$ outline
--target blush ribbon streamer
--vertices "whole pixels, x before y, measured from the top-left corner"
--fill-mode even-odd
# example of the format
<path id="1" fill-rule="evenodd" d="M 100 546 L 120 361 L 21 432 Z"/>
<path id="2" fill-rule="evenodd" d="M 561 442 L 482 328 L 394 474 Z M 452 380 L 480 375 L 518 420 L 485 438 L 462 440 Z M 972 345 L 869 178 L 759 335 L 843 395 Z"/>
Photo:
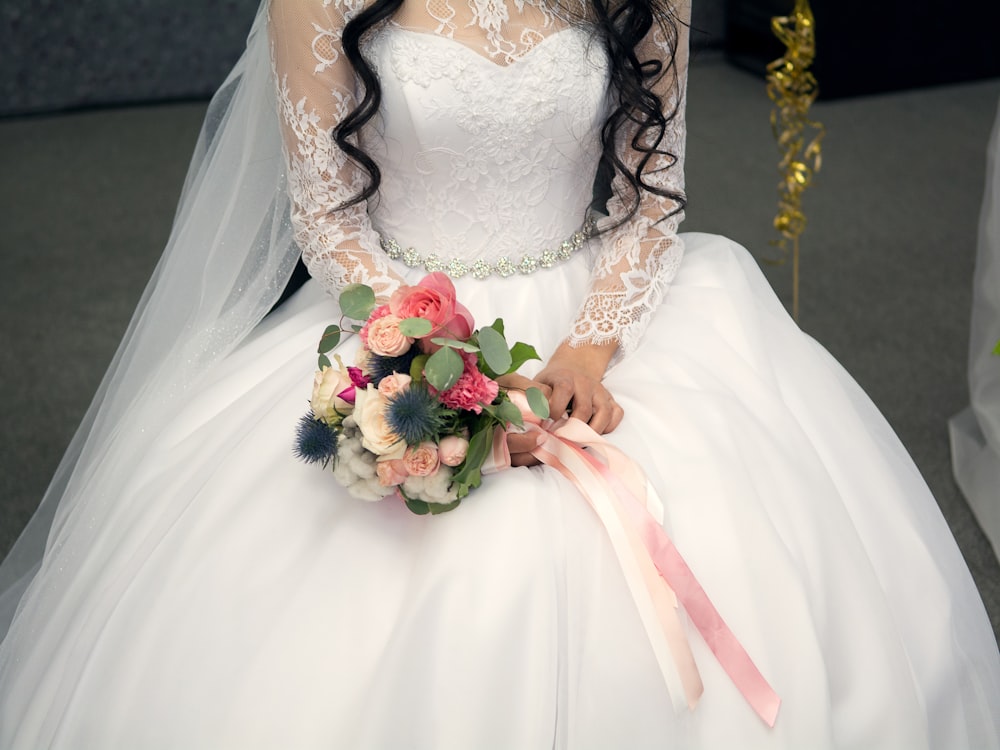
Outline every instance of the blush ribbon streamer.
<path id="1" fill-rule="evenodd" d="M 663 528 L 663 505 L 638 465 L 579 419 L 542 420 L 530 410 L 522 392 L 511 390 L 508 395 L 523 413 L 525 430 L 543 435 L 531 454 L 566 477 L 586 499 L 606 529 L 648 637 L 675 710 L 694 709 L 704 689 L 678 610 L 679 603 L 744 698 L 767 725 L 774 726 L 781 701 L 724 621 Z M 492 452 L 483 468 L 484 475 L 511 467 L 505 431 L 496 430 Z"/>

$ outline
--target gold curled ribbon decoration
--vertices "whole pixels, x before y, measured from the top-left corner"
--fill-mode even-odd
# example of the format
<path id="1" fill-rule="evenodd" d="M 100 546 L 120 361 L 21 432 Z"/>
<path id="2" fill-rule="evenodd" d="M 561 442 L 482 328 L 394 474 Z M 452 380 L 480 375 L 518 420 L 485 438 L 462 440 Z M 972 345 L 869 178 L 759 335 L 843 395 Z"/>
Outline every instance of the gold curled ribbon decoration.
<path id="1" fill-rule="evenodd" d="M 799 303 L 799 239 L 806 227 L 806 217 L 802 207 L 802 195 L 821 166 L 821 142 L 826 130 L 821 123 L 809 118 L 809 110 L 818 95 L 817 81 L 809 69 L 815 58 L 815 21 L 808 0 L 797 0 L 791 15 L 771 18 L 772 31 L 786 47 L 785 55 L 767 66 L 767 93 L 774 106 L 770 119 L 781 157 L 778 167 L 780 172 L 778 210 L 773 225 L 782 237 L 773 243 L 781 252 L 781 257 L 773 262 L 780 264 L 788 259 L 790 242 L 793 265 L 793 317 L 798 321 Z"/>

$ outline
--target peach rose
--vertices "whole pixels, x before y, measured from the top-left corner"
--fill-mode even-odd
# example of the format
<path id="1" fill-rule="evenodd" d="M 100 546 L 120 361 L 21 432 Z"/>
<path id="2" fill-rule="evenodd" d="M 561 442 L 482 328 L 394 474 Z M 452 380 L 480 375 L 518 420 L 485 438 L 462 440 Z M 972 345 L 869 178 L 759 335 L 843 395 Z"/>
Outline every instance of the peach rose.
<path id="1" fill-rule="evenodd" d="M 412 381 L 411 376 L 400 373 L 396 373 L 385 377 L 379 382 L 378 391 L 382 396 L 388 399 L 407 389 Z"/>
<path id="2" fill-rule="evenodd" d="M 393 487 L 397 486 L 406 480 L 409 474 L 405 467 L 404 461 L 400 459 L 390 459 L 388 460 L 379 460 L 376 464 L 376 471 L 379 483 L 383 487 Z"/>
<path id="3" fill-rule="evenodd" d="M 389 357 L 400 356 L 409 350 L 413 343 L 413 339 L 402 334 L 399 329 L 400 318 L 391 314 L 370 322 L 367 333 L 367 341 L 368 347 L 374 354 Z"/>
<path id="4" fill-rule="evenodd" d="M 468 339 L 474 327 L 474 320 L 467 308 L 457 302 L 454 286 L 449 278 L 443 273 L 437 272 L 428 275 L 416 285 L 400 287 L 390 298 L 389 305 L 392 314 L 401 320 L 412 317 L 418 317 L 431 321 L 432 331 L 420 341 L 424 350 L 435 350 L 440 347 L 429 343 L 429 339 L 440 336 L 447 336 L 461 340 Z"/>
<path id="5" fill-rule="evenodd" d="M 406 470 L 409 475 L 424 477 L 434 474 L 440 465 L 438 449 L 434 443 L 427 441 L 415 446 L 409 446 L 404 453 L 402 461 Z"/>
<path id="6" fill-rule="evenodd" d="M 376 389 L 374 385 L 369 384 L 365 390 L 356 389 L 354 411 L 353 415 L 362 434 L 362 444 L 364 448 L 378 456 L 390 453 L 401 443 L 401 439 L 391 430 L 386 418 L 387 402 Z"/>
<path id="7" fill-rule="evenodd" d="M 467 454 L 469 443 L 465 438 L 455 435 L 451 435 L 442 439 L 438 447 L 440 460 L 442 464 L 451 467 L 455 467 L 461 464 L 465 459 Z"/>

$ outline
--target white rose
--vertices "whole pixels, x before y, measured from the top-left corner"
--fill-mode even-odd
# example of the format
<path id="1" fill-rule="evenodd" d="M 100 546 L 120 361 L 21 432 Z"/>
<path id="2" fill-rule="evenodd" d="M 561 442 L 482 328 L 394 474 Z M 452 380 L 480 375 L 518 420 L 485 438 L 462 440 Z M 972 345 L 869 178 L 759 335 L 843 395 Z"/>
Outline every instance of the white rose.
<path id="1" fill-rule="evenodd" d="M 353 386 L 349 374 L 340 357 L 336 354 L 337 367 L 324 367 L 314 375 L 314 383 L 311 401 L 311 408 L 316 417 L 328 424 L 336 424 L 344 414 L 349 414 L 353 408 L 351 404 L 338 397 L 340 393 Z"/>
<path id="2" fill-rule="evenodd" d="M 369 384 L 366 390 L 357 389 L 353 415 L 362 434 L 362 446 L 376 455 L 383 455 L 398 450 L 401 439 L 390 429 L 386 418 L 387 402 L 373 385 Z"/>

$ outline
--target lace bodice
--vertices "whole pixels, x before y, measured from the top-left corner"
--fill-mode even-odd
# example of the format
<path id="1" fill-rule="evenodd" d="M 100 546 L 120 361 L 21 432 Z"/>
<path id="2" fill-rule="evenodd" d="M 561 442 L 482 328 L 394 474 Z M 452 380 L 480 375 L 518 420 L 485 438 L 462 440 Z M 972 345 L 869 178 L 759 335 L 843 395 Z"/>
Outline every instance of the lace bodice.
<path id="1" fill-rule="evenodd" d="M 383 297 L 402 282 L 391 261 L 514 284 L 518 274 L 541 272 L 580 247 L 601 149 L 600 131 L 609 110 L 609 65 L 603 43 L 590 29 L 570 24 L 543 5 L 517 0 L 426 0 L 426 5 L 407 5 L 366 37 L 362 51 L 379 76 L 383 97 L 380 113 L 368 124 L 359 144 L 378 162 L 382 175 L 378 198 L 346 209 L 337 208 L 360 192 L 368 176 L 335 145 L 331 130 L 356 105 L 359 85 L 339 43 L 343 27 L 364 5 L 350 0 L 272 0 L 270 9 L 275 71 L 282 117 L 296 237 L 311 273 L 333 293 L 349 282 L 369 283 Z M 590 241 L 599 243 L 589 290 L 581 290 L 580 311 L 568 336 L 571 344 L 616 342 L 625 349 L 633 348 L 678 266 L 683 248 L 676 234 L 680 213 L 663 220 L 676 208 L 670 200 L 645 192 L 637 216 Z M 683 190 L 683 167 L 657 156 L 647 171 L 647 180 L 676 193 Z M 663 147 L 683 160 L 683 111 L 671 122 Z M 622 184 L 616 184 L 604 223 L 613 224 L 626 213 Z M 664 43 L 653 34 L 643 43 L 640 58 L 664 57 Z M 666 107 L 674 107 L 684 87 L 659 84 Z M 640 158 L 629 146 L 633 134 L 623 134 L 617 149 L 628 164 Z"/>

